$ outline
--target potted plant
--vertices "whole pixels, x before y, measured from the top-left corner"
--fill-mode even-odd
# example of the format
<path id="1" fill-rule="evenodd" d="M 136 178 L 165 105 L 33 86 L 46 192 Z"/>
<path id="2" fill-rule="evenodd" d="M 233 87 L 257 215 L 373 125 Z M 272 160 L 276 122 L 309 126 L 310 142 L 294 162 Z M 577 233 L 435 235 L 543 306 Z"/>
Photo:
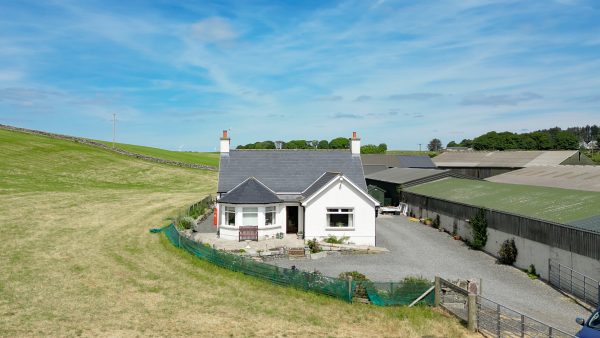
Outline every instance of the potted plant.
<path id="1" fill-rule="evenodd" d="M 427 218 L 424 220 L 424 224 L 430 226 L 433 224 L 433 220 L 431 218 Z"/>

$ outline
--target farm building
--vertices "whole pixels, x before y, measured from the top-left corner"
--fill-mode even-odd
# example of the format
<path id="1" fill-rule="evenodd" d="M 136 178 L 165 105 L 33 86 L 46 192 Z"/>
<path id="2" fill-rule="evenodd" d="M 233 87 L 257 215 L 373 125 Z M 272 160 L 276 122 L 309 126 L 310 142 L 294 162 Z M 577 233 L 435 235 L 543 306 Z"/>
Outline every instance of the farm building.
<path id="1" fill-rule="evenodd" d="M 391 168 L 425 168 L 432 169 L 436 167 L 429 156 L 425 155 L 397 155 L 375 154 L 363 154 L 361 157 L 363 164 L 363 168 L 366 175 Z"/>
<path id="2" fill-rule="evenodd" d="M 561 165 L 559 166 L 540 166 L 524 168 L 487 178 L 486 181 L 501 183 L 522 184 L 569 189 L 600 192 L 600 166 L 577 166 Z"/>
<path id="3" fill-rule="evenodd" d="M 523 168 L 545 166 L 572 165 L 588 165 L 593 164 L 593 161 L 576 150 L 559 151 L 459 151 L 445 152 L 432 159 L 439 169 L 449 169 L 458 174 L 482 179 Z"/>
<path id="4" fill-rule="evenodd" d="M 308 150 L 230 150 L 228 133 L 224 131 L 221 140 L 221 153 L 217 195 L 217 223 L 220 237 L 233 240 L 260 239 L 270 238 L 282 233 L 297 235 L 306 238 L 324 239 L 331 235 L 338 237 L 348 236 L 350 243 L 365 245 L 375 245 L 375 209 L 380 203 L 368 194 L 360 154 L 360 141 L 354 133 L 351 143 L 351 150 L 330 150 L 326 151 Z"/>
<path id="5" fill-rule="evenodd" d="M 400 201 L 400 191 L 405 188 L 419 184 L 447 177 L 451 174 L 449 170 L 430 169 L 410 168 L 392 168 L 365 175 L 368 186 L 376 186 L 385 192 L 384 205 L 397 205 Z"/>

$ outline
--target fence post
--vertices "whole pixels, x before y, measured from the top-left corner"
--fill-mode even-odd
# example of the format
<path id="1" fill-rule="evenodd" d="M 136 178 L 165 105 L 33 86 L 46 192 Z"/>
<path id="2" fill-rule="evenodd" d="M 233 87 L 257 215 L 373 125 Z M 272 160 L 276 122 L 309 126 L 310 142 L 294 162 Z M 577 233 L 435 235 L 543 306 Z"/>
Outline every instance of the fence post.
<path id="1" fill-rule="evenodd" d="M 572 269 L 568 270 L 570 271 L 570 292 L 572 296 L 573 294 L 573 271 Z"/>
<path id="2" fill-rule="evenodd" d="M 521 336 L 522 338 L 525 337 L 525 318 L 523 314 L 521 314 Z"/>
<path id="3" fill-rule="evenodd" d="M 561 290 L 562 290 L 561 287 L 561 274 L 560 263 L 558 263 L 558 289 Z"/>
<path id="4" fill-rule="evenodd" d="M 470 331 L 475 332 L 477 331 L 477 310 L 478 312 L 477 305 L 477 294 L 471 293 L 469 293 L 467 297 L 468 297 L 468 320 L 467 324 Z"/>
<path id="5" fill-rule="evenodd" d="M 351 302 L 352 302 L 352 283 L 353 279 L 352 276 L 348 276 L 348 301 Z"/>
<path id="6" fill-rule="evenodd" d="M 586 287 L 586 277 L 587 276 L 583 275 L 583 290 L 584 302 L 588 303 L 587 302 Z"/>
<path id="7" fill-rule="evenodd" d="M 598 298 L 597 301 L 597 305 L 600 306 L 600 281 L 598 284 L 597 290 L 597 294 Z"/>
<path id="8" fill-rule="evenodd" d="M 435 276 L 435 280 L 434 298 L 434 306 L 438 307 L 440 305 L 441 301 L 441 283 L 440 278 L 439 276 Z"/>
<path id="9" fill-rule="evenodd" d="M 497 317 L 496 315 L 497 324 L 496 329 L 497 337 L 500 337 L 501 329 L 501 311 L 500 304 L 497 304 Z"/>

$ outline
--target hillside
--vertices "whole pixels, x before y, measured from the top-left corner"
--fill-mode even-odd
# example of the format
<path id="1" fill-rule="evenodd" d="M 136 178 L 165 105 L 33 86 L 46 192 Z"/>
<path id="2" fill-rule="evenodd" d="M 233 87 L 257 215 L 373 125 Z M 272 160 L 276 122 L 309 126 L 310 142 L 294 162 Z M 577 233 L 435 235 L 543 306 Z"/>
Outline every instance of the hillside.
<path id="1" fill-rule="evenodd" d="M 145 155 L 168 160 L 196 164 L 207 165 L 217 167 L 219 166 L 219 161 L 220 157 L 219 153 L 213 152 L 190 152 L 174 151 L 151 147 L 119 143 L 115 143 L 115 147 L 134 153 Z M 106 141 L 95 141 L 106 145 L 112 148 L 112 142 Z"/>
<path id="2" fill-rule="evenodd" d="M 408 188 L 407 191 L 454 201 L 495 209 L 552 221 L 565 223 L 594 216 L 599 214 L 598 207 L 600 203 L 600 193 L 594 192 L 537 186 L 500 183 L 452 178 L 445 179 Z"/>
<path id="3" fill-rule="evenodd" d="M 2 246 L 0 260 L 0 336 L 364 336 L 417 336 L 430 335 L 454 337 L 468 335 L 458 321 L 426 308 L 382 308 L 346 303 L 327 297 L 278 286 L 212 266 L 172 247 L 163 235 L 149 234 L 148 229 L 165 224 L 164 219 L 178 209 L 202 198 L 216 189 L 217 172 L 181 168 L 147 162 L 83 144 L 12 131 L 0 130 L 0 240 Z"/>

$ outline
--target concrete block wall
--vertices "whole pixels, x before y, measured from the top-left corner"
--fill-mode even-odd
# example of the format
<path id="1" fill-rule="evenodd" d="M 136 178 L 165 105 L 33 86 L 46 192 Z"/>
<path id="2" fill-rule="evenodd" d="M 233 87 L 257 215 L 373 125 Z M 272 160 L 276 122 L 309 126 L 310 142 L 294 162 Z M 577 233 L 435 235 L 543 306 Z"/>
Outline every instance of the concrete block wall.
<path id="1" fill-rule="evenodd" d="M 518 268 L 527 270 L 532 263 L 535 267 L 537 272 L 543 279 L 548 280 L 548 265 L 549 259 L 569 267 L 578 272 L 600 281 L 600 261 L 595 259 L 544 244 L 507 233 L 488 227 L 488 240 L 483 251 L 496 257 L 502 243 L 508 239 L 514 238 L 518 253 L 517 260 L 514 265 Z M 431 211 L 418 206 L 409 204 L 409 210 L 412 209 L 416 216 L 434 219 L 439 213 L 440 219 L 441 227 L 451 234 L 453 230 L 453 225 L 456 221 L 457 227 L 457 234 L 464 239 L 472 240 L 472 226 L 464 219 L 460 219 L 453 216 Z"/>

